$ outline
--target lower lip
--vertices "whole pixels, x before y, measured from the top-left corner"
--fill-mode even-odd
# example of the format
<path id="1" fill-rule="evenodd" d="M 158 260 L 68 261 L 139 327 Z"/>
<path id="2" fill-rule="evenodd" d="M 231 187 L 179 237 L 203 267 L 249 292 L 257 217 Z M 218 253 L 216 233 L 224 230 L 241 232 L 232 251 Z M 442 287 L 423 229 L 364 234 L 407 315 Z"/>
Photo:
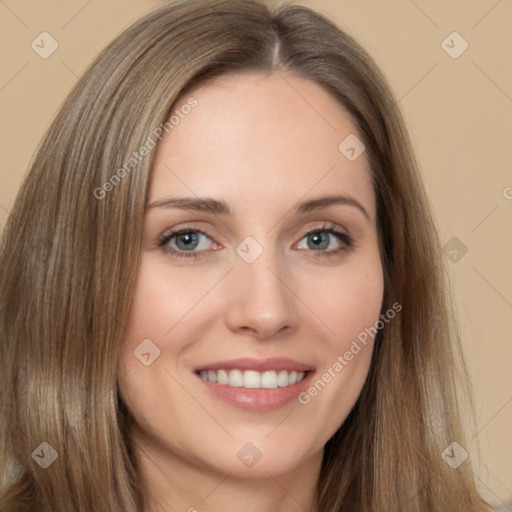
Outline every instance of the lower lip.
<path id="1" fill-rule="evenodd" d="M 281 388 L 263 389 L 249 389 L 242 387 L 235 387 L 228 385 L 221 385 L 202 379 L 198 374 L 198 377 L 201 381 L 215 397 L 219 398 L 233 406 L 243 409 L 258 412 L 262 412 L 282 408 L 297 399 L 298 395 L 307 388 L 314 372 L 308 372 L 302 380 L 295 384 Z"/>

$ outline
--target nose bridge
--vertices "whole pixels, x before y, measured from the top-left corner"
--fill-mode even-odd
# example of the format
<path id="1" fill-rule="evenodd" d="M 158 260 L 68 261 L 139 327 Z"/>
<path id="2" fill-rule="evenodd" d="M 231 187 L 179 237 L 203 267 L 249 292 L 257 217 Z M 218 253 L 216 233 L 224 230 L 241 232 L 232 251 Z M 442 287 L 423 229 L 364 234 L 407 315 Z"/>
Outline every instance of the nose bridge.
<path id="1" fill-rule="evenodd" d="M 269 337 L 281 330 L 286 326 L 291 327 L 296 322 L 296 313 L 290 284 L 286 282 L 287 278 L 286 263 L 280 256 L 278 249 L 272 241 L 272 236 L 266 234 L 264 243 L 259 243 L 254 237 L 248 237 L 239 244 L 233 270 L 231 274 L 229 288 L 229 311 L 227 317 L 231 328 L 235 330 L 248 329 L 262 337 Z"/>

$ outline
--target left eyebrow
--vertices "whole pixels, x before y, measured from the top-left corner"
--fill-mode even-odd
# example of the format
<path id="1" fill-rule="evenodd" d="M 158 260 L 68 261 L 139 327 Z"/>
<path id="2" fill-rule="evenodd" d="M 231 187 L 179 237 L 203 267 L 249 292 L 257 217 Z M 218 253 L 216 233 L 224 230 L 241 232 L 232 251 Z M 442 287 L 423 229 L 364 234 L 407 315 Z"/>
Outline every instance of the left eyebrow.
<path id="1" fill-rule="evenodd" d="M 334 205 L 346 205 L 354 207 L 360 210 L 369 221 L 370 217 L 368 212 L 360 202 L 353 198 L 345 195 L 331 195 L 329 196 L 321 197 L 300 203 L 295 209 L 295 213 L 304 213 L 328 207 Z"/>
<path id="2" fill-rule="evenodd" d="M 218 215 L 223 215 L 232 216 L 233 214 L 226 202 L 211 198 L 175 197 L 173 198 L 166 198 L 154 202 L 149 205 L 147 209 L 158 208 L 173 208 L 197 211 L 201 211 Z M 345 195 L 330 195 L 306 201 L 297 205 L 293 211 L 297 214 L 301 214 L 329 207 L 333 205 L 346 205 L 354 207 L 361 211 L 368 220 L 370 219 L 368 212 L 360 202 L 353 198 Z"/>

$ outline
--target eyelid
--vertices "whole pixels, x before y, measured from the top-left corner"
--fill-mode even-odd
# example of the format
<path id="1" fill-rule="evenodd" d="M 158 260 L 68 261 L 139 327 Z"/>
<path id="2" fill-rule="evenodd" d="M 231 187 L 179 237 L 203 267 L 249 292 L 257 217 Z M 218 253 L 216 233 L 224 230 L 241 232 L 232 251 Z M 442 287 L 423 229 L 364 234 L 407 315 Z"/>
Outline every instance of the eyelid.
<path id="1" fill-rule="evenodd" d="M 311 253 L 314 257 L 318 257 L 322 256 L 326 258 L 330 257 L 334 257 L 340 253 L 340 252 L 355 248 L 356 246 L 354 238 L 349 234 L 348 230 L 342 228 L 335 224 L 328 222 L 324 222 L 320 225 L 317 225 L 302 232 L 297 243 L 303 240 L 303 238 L 311 234 L 326 232 L 336 237 L 342 245 L 341 248 L 328 251 L 317 251 L 311 250 L 305 251 Z"/>
<path id="2" fill-rule="evenodd" d="M 192 225 L 188 225 L 180 228 L 171 228 L 163 232 L 157 239 L 157 247 L 162 250 L 165 254 L 169 254 L 173 257 L 180 258 L 189 258 L 194 259 L 199 257 L 203 257 L 211 255 L 212 250 L 192 251 L 187 252 L 187 251 L 178 250 L 174 248 L 167 247 L 167 243 L 173 238 L 183 233 L 194 232 L 205 236 L 212 241 L 212 244 L 218 248 L 220 246 L 213 240 L 215 239 L 202 229 Z"/>
<path id="3" fill-rule="evenodd" d="M 187 225 L 180 228 L 170 228 L 166 230 L 158 237 L 157 241 L 159 245 L 167 239 L 173 236 L 179 235 L 180 233 L 195 232 L 202 234 L 206 236 L 213 241 L 213 237 L 212 237 L 206 232 L 202 229 L 196 226 L 191 225 Z"/>

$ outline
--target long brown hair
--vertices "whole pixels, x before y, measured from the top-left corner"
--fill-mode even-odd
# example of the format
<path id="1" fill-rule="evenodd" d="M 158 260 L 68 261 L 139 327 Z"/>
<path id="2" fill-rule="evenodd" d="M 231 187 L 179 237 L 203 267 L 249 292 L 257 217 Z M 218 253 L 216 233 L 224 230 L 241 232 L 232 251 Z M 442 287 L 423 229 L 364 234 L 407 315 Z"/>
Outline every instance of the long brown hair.
<path id="1" fill-rule="evenodd" d="M 456 383 L 467 383 L 454 316 L 446 293 L 445 270 L 439 240 L 402 116 L 381 72 L 359 44 L 320 14 L 301 6 L 270 4 L 255 0 L 186 0 L 170 3 L 146 15 L 114 40 L 96 59 L 67 98 L 40 145 L 12 211 L 3 236 L 0 259 L 0 359 L 3 365 L 0 380 L 0 507 L 1 511 L 80 512 L 140 512 L 145 509 L 144 493 L 130 445 L 127 426 L 129 419 L 118 395 L 117 351 L 124 338 L 139 264 L 140 245 L 153 152 L 127 171 L 126 164 L 134 152 L 146 144 L 149 134 L 168 120 L 175 103 L 196 85 L 228 72 L 292 73 L 320 84 L 349 111 L 366 146 L 378 205 L 378 224 L 385 281 L 383 312 L 396 302 L 404 306 L 398 318 L 379 331 L 368 379 L 353 411 L 325 447 L 324 462 L 318 484 L 318 512 L 351 511 L 465 512 L 489 510 L 476 490 L 468 460 L 454 470 L 440 455 L 454 441 L 465 447 Z M 45 470 L 40 461 L 52 462 Z"/>

